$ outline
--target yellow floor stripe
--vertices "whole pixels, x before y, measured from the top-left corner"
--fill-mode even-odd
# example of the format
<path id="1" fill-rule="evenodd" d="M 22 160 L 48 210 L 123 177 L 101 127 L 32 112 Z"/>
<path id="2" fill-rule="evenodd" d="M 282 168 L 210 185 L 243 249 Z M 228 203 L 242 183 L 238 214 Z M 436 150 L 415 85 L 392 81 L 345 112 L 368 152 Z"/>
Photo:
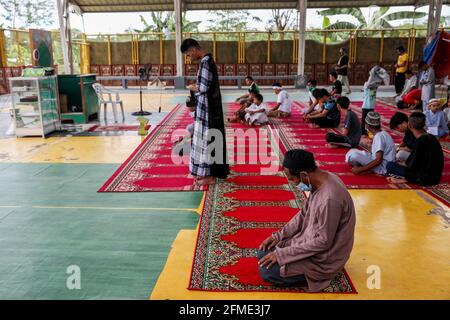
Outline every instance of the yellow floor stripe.
<path id="1" fill-rule="evenodd" d="M 206 196 L 206 192 L 204 192 L 203 195 L 202 199 L 199 206 L 196 210 L 196 212 L 200 215 L 202 214 L 204 206 L 204 204 Z"/>

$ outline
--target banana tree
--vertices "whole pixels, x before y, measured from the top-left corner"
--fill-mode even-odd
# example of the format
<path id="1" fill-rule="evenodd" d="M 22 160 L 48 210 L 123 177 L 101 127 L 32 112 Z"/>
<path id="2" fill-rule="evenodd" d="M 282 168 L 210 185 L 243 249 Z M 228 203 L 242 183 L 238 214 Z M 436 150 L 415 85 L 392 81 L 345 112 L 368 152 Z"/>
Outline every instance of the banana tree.
<path id="1" fill-rule="evenodd" d="M 325 29 L 331 30 L 346 29 L 388 29 L 394 28 L 392 22 L 400 20 L 412 19 L 413 20 L 425 17 L 427 14 L 423 12 L 409 11 L 403 11 L 388 13 L 390 7 L 380 7 L 372 13 L 366 18 L 360 8 L 336 8 L 319 11 L 317 13 L 325 19 L 329 19 L 330 16 L 341 15 L 351 17 L 357 20 L 357 23 L 353 23 L 348 21 L 337 21 L 337 22 L 328 24 Z"/>

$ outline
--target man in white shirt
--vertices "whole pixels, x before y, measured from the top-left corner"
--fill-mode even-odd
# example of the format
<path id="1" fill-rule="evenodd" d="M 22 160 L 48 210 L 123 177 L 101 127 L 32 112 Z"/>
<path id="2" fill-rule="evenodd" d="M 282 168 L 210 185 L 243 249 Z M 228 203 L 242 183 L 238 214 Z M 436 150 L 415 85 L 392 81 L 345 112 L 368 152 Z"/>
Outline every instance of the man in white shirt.
<path id="1" fill-rule="evenodd" d="M 291 100 L 287 91 L 283 89 L 281 84 L 277 82 L 272 85 L 272 87 L 274 91 L 277 96 L 277 104 L 268 114 L 269 117 L 275 117 L 282 118 L 290 116 L 291 112 L 292 104 L 292 100 Z"/>
<path id="2" fill-rule="evenodd" d="M 382 175 L 386 174 L 386 163 L 395 161 L 396 157 L 396 149 L 395 144 L 391 136 L 385 131 L 381 130 L 381 119 L 379 113 L 372 111 L 368 113 L 365 121 L 368 131 L 374 135 L 372 146 L 371 153 L 362 150 L 352 149 L 346 154 L 345 162 L 353 166 L 352 171 L 356 175 L 371 173 L 371 172 Z"/>

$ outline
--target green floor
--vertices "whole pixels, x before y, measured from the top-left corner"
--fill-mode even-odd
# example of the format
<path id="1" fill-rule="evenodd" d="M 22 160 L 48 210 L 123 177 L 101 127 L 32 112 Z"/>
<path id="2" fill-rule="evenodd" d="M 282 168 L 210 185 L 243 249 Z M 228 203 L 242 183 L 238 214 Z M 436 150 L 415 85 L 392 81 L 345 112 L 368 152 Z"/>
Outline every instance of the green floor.
<path id="1" fill-rule="evenodd" d="M 163 267 L 172 242 L 180 229 L 194 229 L 198 221 L 198 215 L 194 212 L 180 209 L 196 209 L 201 201 L 202 193 L 97 193 L 96 191 L 119 165 L 113 164 L 0 164 L 0 299 L 147 299 L 159 274 Z M 81 272 L 81 290 L 67 290 L 66 282 L 69 275 L 66 271 L 70 265 L 79 265 Z"/>

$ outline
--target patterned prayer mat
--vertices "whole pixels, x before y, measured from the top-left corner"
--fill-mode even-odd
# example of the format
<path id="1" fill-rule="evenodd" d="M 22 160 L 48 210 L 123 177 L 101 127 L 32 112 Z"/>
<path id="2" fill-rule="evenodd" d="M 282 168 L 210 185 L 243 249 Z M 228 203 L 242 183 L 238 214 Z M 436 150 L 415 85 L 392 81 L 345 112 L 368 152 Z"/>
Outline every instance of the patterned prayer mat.
<path id="1" fill-rule="evenodd" d="M 254 181 L 255 178 L 260 178 L 259 174 L 255 175 L 251 164 L 246 171 L 244 164 L 239 167 L 239 173 L 233 170 L 233 176 L 226 181 L 221 181 L 215 185 L 207 192 L 200 224 L 189 286 L 189 290 L 218 291 L 224 292 L 241 291 L 248 291 L 305 292 L 299 288 L 284 288 L 276 287 L 262 280 L 259 275 L 256 255 L 257 249 L 261 242 L 273 232 L 279 229 L 297 213 L 304 198 L 303 194 L 289 184 L 285 176 L 280 172 L 267 177 L 263 180 Z M 357 293 L 348 275 L 344 270 L 338 274 L 324 292 L 337 293 Z"/>
<path id="2" fill-rule="evenodd" d="M 193 186 L 194 179 L 189 176 L 189 155 L 184 155 L 182 158 L 173 154 L 172 133 L 179 128 L 181 133 L 192 120 L 189 116 L 187 109 L 181 105 L 177 105 L 163 120 L 146 138 L 99 190 L 98 192 L 139 192 L 162 191 L 198 191 L 207 190 L 208 186 Z"/>
<path id="3" fill-rule="evenodd" d="M 301 206 L 304 196 L 297 188 L 290 185 L 287 179 L 281 171 L 280 162 L 280 156 L 276 153 L 278 146 L 272 145 L 271 140 L 259 134 L 268 127 L 254 128 L 258 135 L 245 141 L 244 145 L 245 153 L 253 145 L 257 144 L 259 148 L 270 151 L 271 164 L 256 163 L 250 164 L 237 161 L 231 166 L 231 176 L 226 180 L 219 180 L 206 194 L 199 230 L 189 286 L 189 290 L 218 291 L 224 292 L 241 291 L 252 291 L 303 292 L 302 288 L 280 288 L 263 281 L 259 276 L 256 253 L 260 243 L 272 233 L 280 228 L 296 214 Z M 344 293 L 357 293 L 347 273 L 343 271 L 337 275 L 325 292 Z M 229 104 L 227 110 L 227 116 L 231 116 L 238 106 L 234 104 Z M 228 123 L 228 128 L 241 128 L 241 124 L 233 123 Z M 260 174 L 262 169 L 267 169 L 271 165 L 272 170 L 264 174 Z M 230 143 L 228 151 L 231 153 L 234 148 Z"/>

